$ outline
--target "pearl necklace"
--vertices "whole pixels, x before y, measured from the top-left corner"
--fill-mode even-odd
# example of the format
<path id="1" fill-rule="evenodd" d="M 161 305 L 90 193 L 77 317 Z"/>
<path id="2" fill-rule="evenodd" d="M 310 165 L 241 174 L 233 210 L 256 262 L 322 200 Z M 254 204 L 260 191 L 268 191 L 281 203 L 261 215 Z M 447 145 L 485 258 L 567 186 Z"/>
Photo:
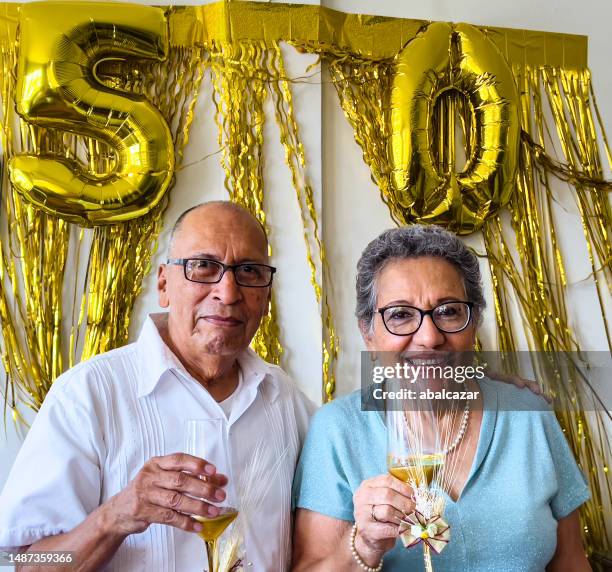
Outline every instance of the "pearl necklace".
<path id="1" fill-rule="evenodd" d="M 470 402 L 471 401 L 467 400 L 465 405 L 459 430 L 454 440 L 449 447 L 446 448 L 442 453 L 443 455 L 447 455 L 453 451 L 458 445 L 461 441 L 466 431 L 469 419 L 470 411 Z"/>
<path id="2" fill-rule="evenodd" d="M 469 420 L 470 410 L 470 402 L 471 401 L 467 400 L 463 410 L 462 418 L 458 432 L 453 442 L 445 449 L 440 453 L 443 455 L 447 455 L 450 453 L 458 446 L 465 434 Z M 407 424 L 408 422 L 405 410 L 404 412 L 404 418 Z"/>

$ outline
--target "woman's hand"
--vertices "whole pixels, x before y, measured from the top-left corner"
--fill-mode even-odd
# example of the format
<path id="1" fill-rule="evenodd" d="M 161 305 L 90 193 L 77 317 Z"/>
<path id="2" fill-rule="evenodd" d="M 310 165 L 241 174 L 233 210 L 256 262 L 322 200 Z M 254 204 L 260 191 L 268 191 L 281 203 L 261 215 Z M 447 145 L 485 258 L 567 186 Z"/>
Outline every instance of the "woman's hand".
<path id="1" fill-rule="evenodd" d="M 404 515 L 413 511 L 412 488 L 390 475 L 385 474 L 362 482 L 353 495 L 354 511 L 354 519 L 357 525 L 357 533 L 354 546 L 361 560 L 367 565 L 374 568 L 378 566 L 385 553 L 393 548 L 398 537 L 400 522 Z M 347 520 L 342 520 L 324 515 L 304 508 L 297 508 L 295 519 L 292 572 L 326 572 L 330 570 L 357 571 L 361 569 L 351 553 L 350 542 L 352 523 Z"/>
<path id="2" fill-rule="evenodd" d="M 355 548 L 362 559 L 370 566 L 376 566 L 387 551 L 391 550 L 394 546 L 399 533 L 399 525 L 404 516 L 414 510 L 413 492 L 411 487 L 389 474 L 384 474 L 362 482 L 360 486 L 353 495 L 354 511 L 354 517 L 357 524 L 357 535 L 355 541 Z"/>

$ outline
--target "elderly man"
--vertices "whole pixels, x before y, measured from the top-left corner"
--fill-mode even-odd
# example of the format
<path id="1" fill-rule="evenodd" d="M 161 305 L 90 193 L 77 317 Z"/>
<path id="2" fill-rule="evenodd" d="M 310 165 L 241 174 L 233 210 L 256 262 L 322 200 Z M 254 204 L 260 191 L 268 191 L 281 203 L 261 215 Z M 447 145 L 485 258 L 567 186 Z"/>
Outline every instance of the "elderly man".
<path id="1" fill-rule="evenodd" d="M 263 361 L 247 348 L 268 308 L 274 269 L 269 265 L 267 239 L 262 228 L 247 210 L 225 201 L 195 206 L 180 217 L 173 230 L 167 263 L 160 266 L 158 273 L 159 304 L 169 312 L 148 316 L 137 342 L 93 358 L 71 369 L 55 381 L 22 447 L 0 498 L 0 546 L 29 547 L 30 551 L 71 550 L 79 572 L 105 569 L 116 571 L 200 571 L 204 566 L 204 545 L 196 533 L 202 526 L 188 515 L 216 516 L 219 509 L 205 501 L 223 502 L 228 478 L 236 484 L 256 448 L 264 452 L 260 461 L 265 475 L 276 475 L 274 485 L 266 489 L 259 510 L 248 524 L 245 541 L 246 555 L 254 571 L 287 569 L 290 562 L 290 495 L 293 472 L 313 406 L 280 368 Z M 220 418 L 223 428 L 217 445 L 228 454 L 228 476 L 222 475 L 210 461 L 182 453 L 184 420 Z"/>

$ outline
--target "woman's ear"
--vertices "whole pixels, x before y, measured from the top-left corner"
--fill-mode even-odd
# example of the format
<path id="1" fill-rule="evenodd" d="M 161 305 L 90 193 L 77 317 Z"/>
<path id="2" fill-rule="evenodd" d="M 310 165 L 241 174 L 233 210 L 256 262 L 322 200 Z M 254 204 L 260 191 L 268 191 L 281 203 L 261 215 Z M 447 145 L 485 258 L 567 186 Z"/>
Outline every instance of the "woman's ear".
<path id="1" fill-rule="evenodd" d="M 368 350 L 372 351 L 372 335 L 371 326 L 363 321 L 361 320 L 357 323 L 364 342 Z"/>
<path id="2" fill-rule="evenodd" d="M 481 313 L 475 312 L 472 318 L 471 322 L 468 327 L 472 329 L 472 346 L 475 346 L 477 337 L 477 332 L 478 328 L 481 324 Z"/>

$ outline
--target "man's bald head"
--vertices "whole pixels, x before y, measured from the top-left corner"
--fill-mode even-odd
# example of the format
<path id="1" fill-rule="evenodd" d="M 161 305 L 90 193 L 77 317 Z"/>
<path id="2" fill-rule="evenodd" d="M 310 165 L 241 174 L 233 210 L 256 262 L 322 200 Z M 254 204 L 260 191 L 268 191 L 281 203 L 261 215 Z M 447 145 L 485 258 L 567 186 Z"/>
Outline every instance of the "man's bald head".
<path id="1" fill-rule="evenodd" d="M 197 215 L 202 223 L 207 224 L 208 220 L 214 223 L 215 217 L 221 213 L 232 214 L 237 218 L 243 218 L 246 225 L 252 225 L 260 230 L 265 242 L 267 252 L 268 243 L 268 239 L 266 231 L 262 223 L 246 208 L 236 203 L 229 201 L 218 200 L 200 203 L 184 211 L 177 219 L 171 231 L 168 247 L 168 256 L 172 256 L 176 239 L 187 219 Z"/>

